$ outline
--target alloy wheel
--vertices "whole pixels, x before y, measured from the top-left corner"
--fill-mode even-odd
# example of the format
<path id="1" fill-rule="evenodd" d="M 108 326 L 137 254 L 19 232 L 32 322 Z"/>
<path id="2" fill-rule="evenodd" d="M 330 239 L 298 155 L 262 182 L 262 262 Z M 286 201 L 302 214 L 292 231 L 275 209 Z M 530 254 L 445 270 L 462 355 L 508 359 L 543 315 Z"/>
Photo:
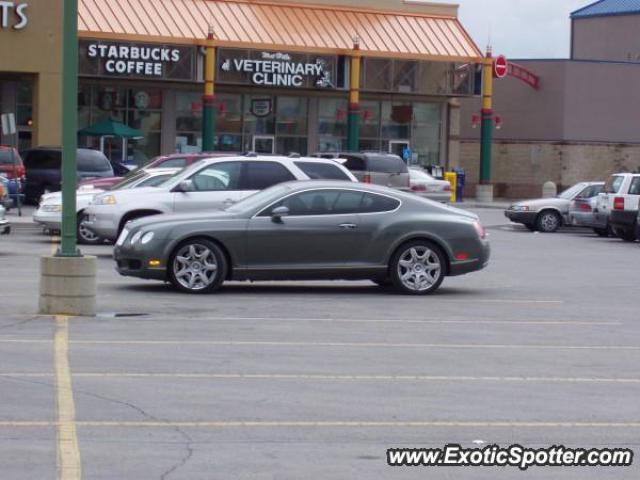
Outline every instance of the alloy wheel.
<path id="1" fill-rule="evenodd" d="M 83 220 L 79 218 L 78 223 L 78 237 L 81 242 L 87 244 L 93 244 L 97 243 L 101 240 L 99 236 L 87 228 Z"/>
<path id="2" fill-rule="evenodd" d="M 543 213 L 538 222 L 539 229 L 543 232 L 551 233 L 556 231 L 560 226 L 560 222 L 559 218 L 557 214 L 553 212 L 547 212 Z"/>
<path id="3" fill-rule="evenodd" d="M 424 292 L 432 288 L 438 283 L 442 274 L 442 265 L 439 256 L 433 250 L 426 246 L 416 245 L 405 250 L 400 256 L 398 262 L 398 277 L 405 288 L 414 292 Z"/>
<path id="4" fill-rule="evenodd" d="M 174 258 L 172 267 L 173 271 L 173 275 L 176 280 L 184 289 L 196 292 L 205 290 L 215 282 L 218 274 L 219 268 L 218 261 L 215 254 L 208 246 L 198 243 L 190 243 L 182 247 L 177 253 Z"/>

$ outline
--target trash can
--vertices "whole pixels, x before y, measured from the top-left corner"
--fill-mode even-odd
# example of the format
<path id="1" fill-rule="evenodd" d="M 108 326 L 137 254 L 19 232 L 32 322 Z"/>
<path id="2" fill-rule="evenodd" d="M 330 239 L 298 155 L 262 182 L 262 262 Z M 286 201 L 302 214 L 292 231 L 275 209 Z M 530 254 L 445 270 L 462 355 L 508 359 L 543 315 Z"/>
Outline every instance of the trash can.
<path id="1" fill-rule="evenodd" d="M 453 170 L 457 173 L 456 196 L 457 202 L 463 202 L 463 192 L 465 184 L 466 176 L 466 171 L 462 168 L 456 168 Z"/>
<path id="2" fill-rule="evenodd" d="M 456 190 L 457 180 L 457 174 L 454 172 L 446 172 L 444 175 L 444 180 L 450 181 L 451 189 L 450 202 L 455 204 L 456 200 L 456 194 L 457 188 Z"/>

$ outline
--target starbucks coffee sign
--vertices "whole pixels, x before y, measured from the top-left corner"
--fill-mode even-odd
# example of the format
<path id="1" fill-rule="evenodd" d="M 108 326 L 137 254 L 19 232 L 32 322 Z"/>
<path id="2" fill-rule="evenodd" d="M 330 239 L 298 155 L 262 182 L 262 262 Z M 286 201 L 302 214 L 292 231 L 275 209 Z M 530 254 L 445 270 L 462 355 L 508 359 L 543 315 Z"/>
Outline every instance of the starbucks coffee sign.
<path id="1" fill-rule="evenodd" d="M 26 11 L 28 7 L 28 2 L 19 3 L 12 1 L 0 0 L 0 27 L 2 30 L 11 28 L 15 30 L 21 30 L 28 26 L 28 19 Z"/>
<path id="2" fill-rule="evenodd" d="M 326 63 L 320 59 L 313 63 L 294 62 L 290 55 L 285 53 L 278 53 L 262 52 L 261 59 L 257 60 L 227 58 L 221 66 L 222 72 L 235 72 L 249 75 L 252 83 L 256 85 L 275 87 L 304 87 L 306 79 L 313 78 L 316 88 L 333 88 L 331 72 L 327 68 Z"/>

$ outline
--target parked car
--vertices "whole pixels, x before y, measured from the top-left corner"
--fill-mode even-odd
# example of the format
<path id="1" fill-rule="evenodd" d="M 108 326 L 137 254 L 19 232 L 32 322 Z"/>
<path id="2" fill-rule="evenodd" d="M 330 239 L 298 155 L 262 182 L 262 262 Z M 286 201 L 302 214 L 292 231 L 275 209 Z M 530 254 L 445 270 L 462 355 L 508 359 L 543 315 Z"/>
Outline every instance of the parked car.
<path id="1" fill-rule="evenodd" d="M 596 216 L 597 202 L 598 196 L 603 190 L 605 182 L 597 182 L 592 184 L 589 188 L 582 192 L 571 202 L 569 212 L 569 224 L 575 226 L 592 228 L 597 235 L 605 237 L 610 233 L 606 223 L 599 222 Z"/>
<path id="2" fill-rule="evenodd" d="M 506 217 L 513 222 L 522 224 L 532 231 L 538 231 L 548 233 L 556 232 L 563 225 L 571 225 L 569 217 L 570 203 L 578 197 L 586 198 L 587 195 L 595 195 L 594 190 L 592 186 L 600 184 L 600 182 L 581 182 L 569 188 L 555 197 L 527 200 L 510 205 L 504 212 Z"/>
<path id="3" fill-rule="evenodd" d="M 598 221 L 602 223 L 612 230 L 614 234 L 626 241 L 635 241 L 637 237 L 636 230 L 640 196 L 640 174 L 624 173 L 619 173 L 611 176 L 606 183 L 603 192 L 598 195 L 596 217 Z"/>
<path id="4" fill-rule="evenodd" d="M 6 212 L 5 208 L 1 205 L 0 206 L 0 235 L 4 235 L 9 234 L 11 230 L 11 226 L 9 221 L 6 218 Z"/>
<path id="5" fill-rule="evenodd" d="M 61 177 L 62 151 L 60 147 L 38 147 L 22 152 L 27 176 L 25 191 L 26 199 L 34 204 L 44 194 L 61 190 Z M 90 178 L 113 177 L 114 173 L 110 162 L 102 152 L 88 149 L 80 148 L 77 152 L 77 177 L 79 182 Z"/>
<path id="6" fill-rule="evenodd" d="M 350 152 L 332 152 L 328 153 L 318 153 L 313 155 L 320 158 L 339 159 L 348 170 L 361 182 L 386 186 L 406 191 L 410 191 L 410 177 L 408 168 L 406 163 L 397 155 L 387 153 L 369 152 L 356 153 Z"/>
<path id="7" fill-rule="evenodd" d="M 9 181 L 4 175 L 0 174 L 0 205 L 6 208 L 10 208 L 12 206 L 12 202 L 9 193 Z"/>
<path id="8" fill-rule="evenodd" d="M 386 187 L 331 181 L 290 182 L 272 187 L 254 195 L 223 211 L 180 215 L 163 215 L 136 220 L 128 224 L 119 236 L 114 252 L 118 272 L 123 275 L 171 282 L 176 289 L 191 293 L 206 293 L 218 289 L 225 280 L 261 280 L 370 279 L 381 285 L 391 284 L 401 292 L 415 295 L 432 293 L 438 289 L 445 276 L 461 275 L 482 269 L 488 264 L 490 249 L 485 232 L 476 215 Z"/>
<path id="9" fill-rule="evenodd" d="M 436 179 L 424 170 L 420 168 L 412 167 L 409 168 L 410 180 L 410 185 L 411 191 L 420 196 L 426 198 L 436 201 L 446 203 L 450 202 L 451 198 L 451 185 L 449 181 Z"/>
<path id="10" fill-rule="evenodd" d="M 109 192 L 96 196 L 93 202 L 86 210 L 87 217 L 86 226 L 99 236 L 111 240 L 115 240 L 127 222 L 140 217 L 164 213 L 176 213 L 225 208 L 252 194 L 276 184 L 294 180 L 308 180 L 322 176 L 355 182 L 356 178 L 337 162 L 322 159 L 267 156 L 240 156 L 234 157 L 212 158 L 200 161 L 188 167 L 174 178 L 157 188 L 141 188 L 136 190 Z"/>
<path id="11" fill-rule="evenodd" d="M 26 172 L 23 161 L 18 151 L 13 147 L 0 145 L 0 175 L 3 175 L 8 181 L 8 194 L 13 196 L 22 193 L 20 190 L 21 186 L 24 185 L 26 178 Z"/>
<path id="12" fill-rule="evenodd" d="M 43 195 L 37 209 L 33 215 L 33 221 L 50 230 L 60 230 L 62 226 L 62 196 L 61 191 Z M 85 215 L 85 210 L 96 195 L 105 191 L 85 186 L 78 189 L 76 195 L 77 231 L 78 242 L 82 244 L 97 244 L 105 242 L 102 238 L 95 234 L 84 225 Z M 114 186 L 112 190 L 123 190 L 127 189 L 158 186 L 177 173 L 180 169 L 152 169 L 137 171 L 133 176 L 126 179 Z"/>
<path id="13" fill-rule="evenodd" d="M 79 187 L 84 187 L 90 185 L 96 188 L 104 190 L 109 190 L 124 179 L 130 177 L 141 170 L 146 170 L 162 168 L 183 168 L 203 159 L 208 158 L 217 158 L 225 156 L 237 156 L 237 154 L 232 154 L 224 152 L 209 152 L 211 153 L 175 154 L 160 156 L 153 159 L 142 168 L 126 172 L 120 175 L 114 170 L 115 176 L 111 177 L 90 179 L 79 183 Z"/>

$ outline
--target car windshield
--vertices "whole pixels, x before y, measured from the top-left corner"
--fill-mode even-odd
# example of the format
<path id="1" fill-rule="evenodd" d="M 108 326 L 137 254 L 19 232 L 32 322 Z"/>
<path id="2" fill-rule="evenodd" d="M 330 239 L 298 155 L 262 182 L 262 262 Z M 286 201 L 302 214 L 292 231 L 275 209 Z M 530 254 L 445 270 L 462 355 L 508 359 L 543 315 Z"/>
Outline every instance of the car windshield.
<path id="1" fill-rule="evenodd" d="M 144 178 L 149 175 L 147 172 L 142 170 L 143 171 L 136 171 L 126 176 L 120 181 L 118 183 L 114 184 L 111 190 L 116 190 L 125 189 L 129 187 L 133 183 L 138 181 L 142 178 Z"/>
<path id="2" fill-rule="evenodd" d="M 281 184 L 266 189 L 249 196 L 228 208 L 226 210 L 230 212 L 243 212 L 261 208 L 267 206 L 290 190 L 290 187 Z"/>
<path id="3" fill-rule="evenodd" d="M 0 147 L 0 164 L 16 164 L 18 156 L 12 148 L 4 148 Z"/>
<path id="4" fill-rule="evenodd" d="M 170 189 L 176 186 L 179 182 L 188 177 L 188 175 L 201 169 L 206 162 L 207 161 L 203 159 L 183 168 L 173 176 L 161 185 Z"/>
<path id="5" fill-rule="evenodd" d="M 86 150 L 79 150 L 77 157 L 77 165 L 78 171 L 89 172 L 104 172 L 111 171 L 112 169 L 111 165 L 106 157 L 100 151 Z"/>
<path id="6" fill-rule="evenodd" d="M 585 188 L 585 184 L 581 183 L 573 186 L 559 194 L 558 197 L 559 198 L 570 200 L 572 199 Z"/>

